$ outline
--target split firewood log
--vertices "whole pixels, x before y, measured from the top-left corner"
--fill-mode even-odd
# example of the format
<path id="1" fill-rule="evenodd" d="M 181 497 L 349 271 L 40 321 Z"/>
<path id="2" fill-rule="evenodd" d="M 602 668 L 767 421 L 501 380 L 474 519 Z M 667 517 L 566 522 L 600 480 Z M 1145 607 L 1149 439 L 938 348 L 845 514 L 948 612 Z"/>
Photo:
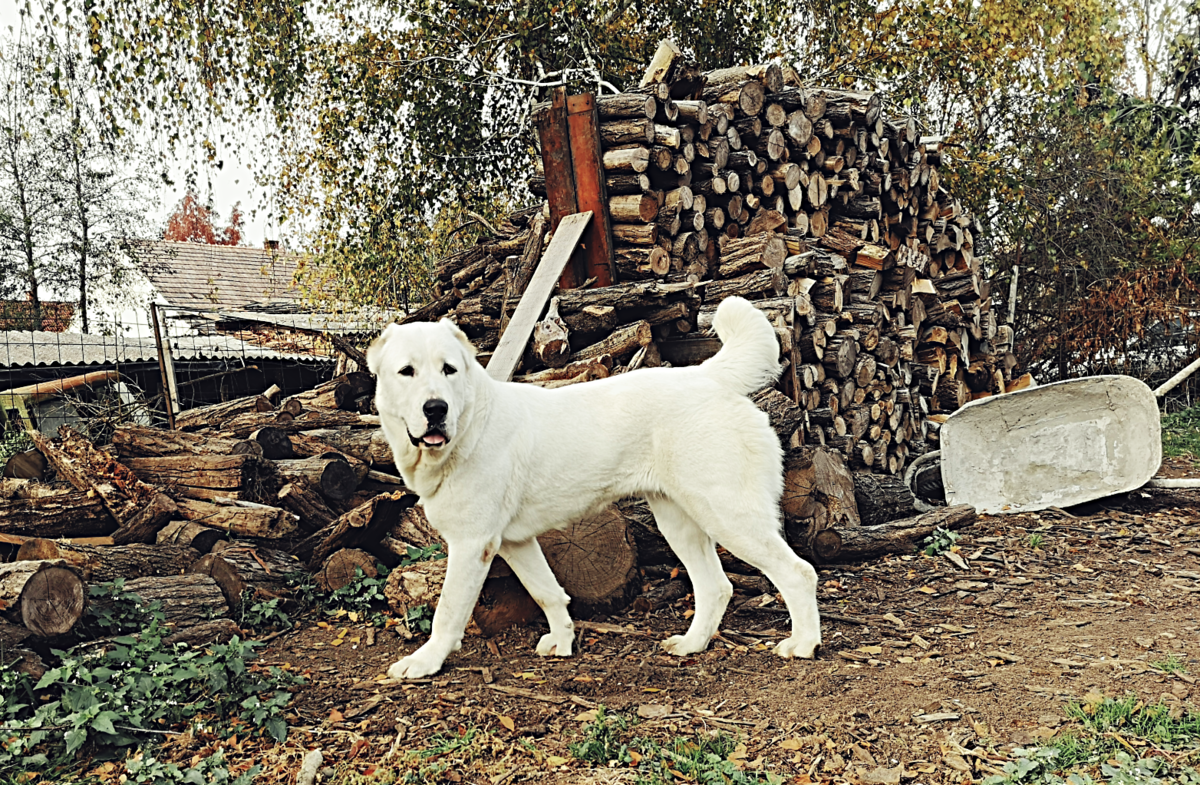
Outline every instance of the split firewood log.
<path id="1" fill-rule="evenodd" d="M 913 516 L 918 512 L 914 495 L 901 478 L 894 475 L 875 474 L 864 472 L 854 472 L 856 506 L 863 526 L 874 526 L 898 519 Z"/>
<path id="2" fill-rule="evenodd" d="M 859 521 L 854 494 L 854 480 L 839 454 L 826 448 L 806 446 L 787 451 L 784 462 L 784 491 L 781 505 L 784 513 L 785 533 L 790 544 L 814 560 L 825 562 L 838 558 L 841 544 L 839 536 L 845 530 L 858 527 Z"/>
<path id="3" fill-rule="evenodd" d="M 751 398 L 756 405 L 768 415 L 772 427 L 778 435 L 781 444 L 785 449 L 791 446 L 791 439 L 796 430 L 804 421 L 805 411 L 787 396 L 773 388 L 766 388 L 754 394 Z"/>
<path id="4" fill-rule="evenodd" d="M 281 551 L 247 546 L 231 542 L 228 547 L 206 554 L 189 567 L 188 573 L 208 575 L 216 582 L 229 605 L 235 612 L 242 607 L 244 598 L 267 599 L 286 596 L 291 592 L 285 576 L 304 570 L 304 564 L 293 555 Z"/>
<path id="5" fill-rule="evenodd" d="M 567 364 L 570 356 L 569 332 L 558 312 L 558 297 L 551 299 L 547 314 L 535 327 L 532 340 L 533 352 L 537 359 L 550 368 L 559 368 Z"/>
<path id="6" fill-rule="evenodd" d="M 72 630 L 83 616 L 86 593 L 84 583 L 77 572 L 68 562 L 61 560 L 41 560 L 0 563 L 0 607 L 7 618 L 22 625 L 37 637 L 51 637 L 64 634 Z"/>
<path id="7" fill-rule="evenodd" d="M 427 606 L 431 612 L 436 607 L 446 573 L 447 559 L 415 563 L 409 567 L 397 568 L 389 573 L 384 590 L 390 609 L 402 618 L 411 610 L 419 606 Z"/>
<path id="8" fill-rule="evenodd" d="M 23 543 L 16 554 L 16 561 L 35 560 L 59 560 L 73 566 L 82 579 L 90 583 L 103 583 L 122 577 L 128 579 L 179 574 L 200 556 L 199 552 L 188 546 L 137 543 L 123 546 L 87 546 L 40 538 L 36 538 Z"/>
<path id="9" fill-rule="evenodd" d="M 866 560 L 890 553 L 913 553 L 921 542 L 938 528 L 957 530 L 972 525 L 976 519 L 976 509 L 969 505 L 958 505 L 951 507 L 941 508 L 918 515 L 877 525 L 843 529 L 840 558 L 849 561 Z"/>

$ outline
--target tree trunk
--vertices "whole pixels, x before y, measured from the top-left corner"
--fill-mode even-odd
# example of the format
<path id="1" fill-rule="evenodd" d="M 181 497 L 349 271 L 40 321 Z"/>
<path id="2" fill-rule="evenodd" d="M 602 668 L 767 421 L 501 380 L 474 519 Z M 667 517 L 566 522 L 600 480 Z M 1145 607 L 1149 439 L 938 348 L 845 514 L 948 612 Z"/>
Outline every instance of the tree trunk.
<path id="1" fill-rule="evenodd" d="M 229 455 L 245 449 L 242 440 L 221 438 L 207 434 L 188 433 L 134 425 L 121 425 L 114 430 L 112 441 L 118 456 L 122 461 L 128 458 L 173 456 L 184 455 Z"/>
<path id="2" fill-rule="evenodd" d="M 217 582 L 211 576 L 191 570 L 186 574 L 138 578 L 125 582 L 124 590 L 139 595 L 144 604 L 158 602 L 165 617 L 164 621 L 178 631 L 184 630 L 229 616 L 231 610 L 230 605 Z"/>
<path id="3" fill-rule="evenodd" d="M 853 479 L 839 454 L 826 448 L 806 446 L 787 451 L 784 463 L 784 490 L 782 503 L 787 539 L 794 547 L 818 561 L 827 561 L 837 558 L 839 542 L 834 535 L 859 526 L 859 518 L 855 500 Z"/>
<path id="4" fill-rule="evenodd" d="M 16 561 L 37 560 L 60 560 L 74 567 L 82 579 L 90 583 L 105 583 L 120 578 L 128 579 L 179 574 L 200 556 L 199 552 L 191 547 L 157 544 L 137 544 L 101 547 L 76 545 L 37 537 L 23 544 L 16 554 Z"/>
<path id="5" fill-rule="evenodd" d="M 208 528 L 197 523 L 189 521 L 171 521 L 156 534 L 156 541 L 159 545 L 188 547 L 202 554 L 210 552 L 217 543 L 226 539 L 226 534 L 219 530 Z"/>
<path id="6" fill-rule="evenodd" d="M 68 633 L 83 616 L 86 593 L 83 580 L 67 562 L 59 560 L 0 562 L 0 607 L 11 620 L 18 621 L 37 637 L 51 637 Z"/>
<path id="7" fill-rule="evenodd" d="M 317 491 L 304 479 L 294 479 L 281 488 L 274 501 L 275 505 L 284 509 L 298 516 L 298 525 L 301 530 L 307 533 L 319 531 L 332 523 L 338 517 L 337 513 L 330 509 Z"/>

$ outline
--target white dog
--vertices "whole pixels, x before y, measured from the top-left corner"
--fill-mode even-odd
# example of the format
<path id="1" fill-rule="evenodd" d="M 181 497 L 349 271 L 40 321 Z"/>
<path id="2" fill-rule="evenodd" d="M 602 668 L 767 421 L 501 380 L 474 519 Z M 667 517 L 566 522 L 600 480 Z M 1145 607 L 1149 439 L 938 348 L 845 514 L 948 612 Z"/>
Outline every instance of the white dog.
<path id="1" fill-rule="evenodd" d="M 429 641 L 387 671 L 394 680 L 435 674 L 451 652 L 457 650 L 493 557 L 502 556 L 545 613 L 551 630 L 537 644 L 538 655 L 570 656 L 575 636 L 567 596 L 551 572 L 535 536 L 562 527 L 612 501 L 629 496 L 645 496 L 664 536 L 686 568 L 694 589 L 697 609 L 687 633 L 663 641 L 666 651 L 680 656 L 704 650 L 717 630 L 733 590 L 715 551 L 715 542 L 762 571 L 780 590 L 792 616 L 793 634 L 774 648 L 780 657 L 811 657 L 821 641 L 814 568 L 796 556 L 782 537 L 779 502 L 782 490 L 781 447 L 765 415 L 746 396 L 779 376 L 778 342 L 766 317 L 740 297 L 720 304 L 713 325 L 724 346 L 714 357 L 696 367 L 643 370 L 558 389 L 494 381 L 475 359 L 475 349 L 452 321 L 390 325 L 366 352 L 370 370 L 378 377 L 376 400 L 384 431 L 406 484 L 421 497 L 429 521 L 448 542 L 448 566 Z"/>

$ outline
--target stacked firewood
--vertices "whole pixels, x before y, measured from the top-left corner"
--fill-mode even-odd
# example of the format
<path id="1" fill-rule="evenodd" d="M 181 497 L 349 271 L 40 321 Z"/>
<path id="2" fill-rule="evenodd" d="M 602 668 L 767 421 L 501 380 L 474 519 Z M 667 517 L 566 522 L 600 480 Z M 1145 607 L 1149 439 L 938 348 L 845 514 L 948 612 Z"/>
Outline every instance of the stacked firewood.
<path id="1" fill-rule="evenodd" d="M 550 330 L 569 351 L 544 351 L 535 338 L 516 379 L 554 385 L 583 381 L 642 366 L 698 363 L 719 349 L 709 330 L 717 302 L 735 294 L 755 301 L 777 328 L 785 372 L 778 388 L 805 412 L 787 443 L 825 445 L 842 453 L 853 468 L 896 475 L 936 441 L 939 422 L 969 400 L 1005 391 L 1010 385 L 1012 331 L 998 324 L 973 248 L 980 224 L 940 185 L 938 142 L 918 137 L 913 119 L 887 113 L 882 95 L 802 86 L 791 70 L 772 65 L 703 72 L 668 49 L 648 71 L 648 83 L 634 91 L 597 98 L 615 261 L 615 286 L 561 292 L 546 320 L 560 320 L 567 331 Z M 489 240 L 438 264 L 439 298 L 427 307 L 455 317 L 486 356 L 529 280 L 547 239 L 547 212 L 515 216 L 509 236 Z M 545 195 L 544 177 L 530 180 L 532 191 Z"/>

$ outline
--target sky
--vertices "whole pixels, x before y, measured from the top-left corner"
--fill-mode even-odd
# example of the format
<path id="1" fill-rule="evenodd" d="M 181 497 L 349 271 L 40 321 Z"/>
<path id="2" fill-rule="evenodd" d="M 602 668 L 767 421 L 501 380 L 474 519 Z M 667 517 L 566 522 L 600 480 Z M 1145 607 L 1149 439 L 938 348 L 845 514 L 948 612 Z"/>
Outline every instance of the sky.
<path id="1" fill-rule="evenodd" d="M 210 197 L 221 225 L 227 221 L 234 204 L 240 203 L 244 218 L 243 245 L 261 246 L 266 239 L 278 239 L 278 229 L 267 220 L 267 210 L 263 208 L 264 190 L 255 186 L 253 174 L 233 150 L 225 150 L 220 152 L 225 164 L 221 169 L 198 162 L 179 160 L 167 168 L 174 185 L 168 186 L 160 180 L 156 180 L 157 185 L 155 210 L 150 219 L 151 226 L 159 230 L 165 226 L 167 217 L 183 198 L 186 188 L 186 175 L 190 168 L 197 172 L 196 181 L 202 200 Z M 15 0 L 0 0 L 0 29 L 6 35 L 17 30 L 19 25 L 18 4 Z M 246 151 L 251 157 L 260 158 L 252 148 Z"/>

